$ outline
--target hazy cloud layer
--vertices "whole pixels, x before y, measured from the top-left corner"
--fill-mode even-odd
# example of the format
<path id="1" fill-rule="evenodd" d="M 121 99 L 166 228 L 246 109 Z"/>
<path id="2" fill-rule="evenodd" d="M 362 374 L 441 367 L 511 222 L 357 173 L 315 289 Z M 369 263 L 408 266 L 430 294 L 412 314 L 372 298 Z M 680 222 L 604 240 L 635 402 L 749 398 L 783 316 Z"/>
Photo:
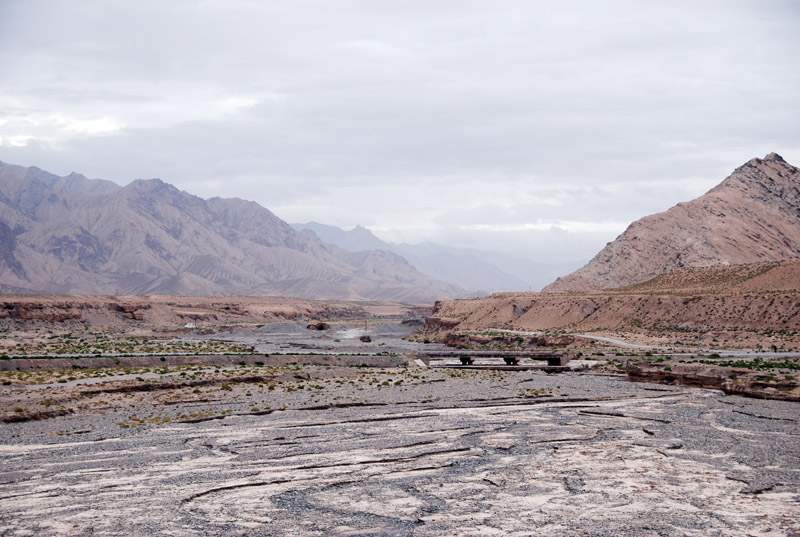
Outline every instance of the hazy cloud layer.
<path id="1" fill-rule="evenodd" d="M 243 1 L 4 0 L 0 5 L 0 160 L 66 174 L 73 170 L 125 184 L 136 178 L 159 177 L 197 195 L 254 199 L 289 221 L 315 220 L 344 227 L 362 223 L 388 240 L 433 240 L 555 260 L 587 258 L 637 218 L 702 194 L 747 159 L 774 151 L 800 165 L 800 72 L 798 68 L 800 8 L 794 0 L 671 2 L 660 5 L 630 1 L 592 2 L 453 0 L 433 1 L 345 0 Z"/>

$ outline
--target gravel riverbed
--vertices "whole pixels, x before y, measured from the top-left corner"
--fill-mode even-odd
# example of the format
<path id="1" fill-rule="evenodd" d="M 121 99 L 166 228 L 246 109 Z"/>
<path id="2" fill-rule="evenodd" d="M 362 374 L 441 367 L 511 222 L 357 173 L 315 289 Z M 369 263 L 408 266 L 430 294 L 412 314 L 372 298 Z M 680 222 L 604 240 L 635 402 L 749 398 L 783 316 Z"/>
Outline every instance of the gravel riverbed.
<path id="1" fill-rule="evenodd" d="M 1 386 L 0 399 L 4 406 L 42 407 L 45 393 L 51 400 L 46 409 L 65 408 L 66 415 L 0 424 L 0 535 L 351 536 L 532 535 L 649 536 L 800 536 L 800 432 L 797 403 L 736 398 L 717 391 L 628 382 L 627 377 L 578 372 L 551 375 L 536 371 L 513 372 L 288 365 L 187 371 L 177 382 L 175 373 L 141 381 L 112 377 L 99 384 L 52 384 L 47 391 L 20 384 Z M 163 383 L 143 390 L 136 386 Z"/>

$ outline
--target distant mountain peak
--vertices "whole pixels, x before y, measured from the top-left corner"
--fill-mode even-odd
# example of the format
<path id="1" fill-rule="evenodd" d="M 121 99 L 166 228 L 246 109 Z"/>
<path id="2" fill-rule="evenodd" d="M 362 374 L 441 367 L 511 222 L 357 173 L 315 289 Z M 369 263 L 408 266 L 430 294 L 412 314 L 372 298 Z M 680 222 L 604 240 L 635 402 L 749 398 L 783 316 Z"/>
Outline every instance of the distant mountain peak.
<path id="1" fill-rule="evenodd" d="M 750 167 L 761 169 L 777 166 L 790 166 L 780 155 L 772 151 L 763 158 L 752 158 L 739 168 L 737 170 Z"/>
<path id="2" fill-rule="evenodd" d="M 775 161 L 785 163 L 786 161 L 778 154 L 774 152 L 772 152 L 765 156 L 764 161 Z"/>
<path id="3" fill-rule="evenodd" d="M 338 246 L 352 252 L 357 252 L 369 250 L 383 250 L 392 249 L 389 245 L 377 237 L 365 227 L 358 225 L 349 231 L 346 231 L 338 227 L 319 223 L 314 221 L 302 224 L 291 224 L 293 228 L 299 231 L 311 231 L 324 242 Z"/>
<path id="4" fill-rule="evenodd" d="M 159 178 L 152 178 L 148 179 L 138 178 L 128 184 L 127 187 L 132 188 L 147 189 L 174 188 L 174 186 L 164 182 L 164 181 Z"/>

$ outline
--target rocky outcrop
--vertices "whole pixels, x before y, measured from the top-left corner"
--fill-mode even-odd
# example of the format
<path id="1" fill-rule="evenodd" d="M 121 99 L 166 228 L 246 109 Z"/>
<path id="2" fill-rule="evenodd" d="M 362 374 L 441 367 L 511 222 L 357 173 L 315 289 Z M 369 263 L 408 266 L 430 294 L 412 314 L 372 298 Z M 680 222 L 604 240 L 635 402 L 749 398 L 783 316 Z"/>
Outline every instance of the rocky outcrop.
<path id="1" fill-rule="evenodd" d="M 184 330 L 188 321 L 199 321 L 197 328 L 220 330 L 234 326 L 260 326 L 264 324 L 296 320 L 330 329 L 331 320 L 360 320 L 388 316 L 394 318 L 405 317 L 411 319 L 411 325 L 416 327 L 420 316 L 431 310 L 404 304 L 384 304 L 374 310 L 372 305 L 347 301 L 315 301 L 283 297 L 238 297 L 234 306 L 230 297 L 188 297 L 166 296 L 139 297 L 135 296 L 119 297 L 77 295 L 66 297 L 55 295 L 4 295 L 0 301 L 0 330 L 25 330 L 27 325 L 40 328 L 42 321 L 53 323 L 52 329 L 63 330 L 107 328 L 117 329 L 127 326 L 140 330 L 142 321 L 149 327 L 173 331 Z M 80 322 L 82 327 L 72 326 Z"/>
<path id="2" fill-rule="evenodd" d="M 758 372 L 747 369 L 701 364 L 685 364 L 679 363 L 659 364 L 629 361 L 626 365 L 626 370 L 630 380 L 638 382 L 648 382 L 718 389 L 729 394 L 762 399 L 770 399 L 800 402 L 800 386 L 793 375 L 780 375 Z"/>
<path id="3" fill-rule="evenodd" d="M 454 318 L 449 319 L 435 316 L 432 316 L 425 319 L 425 331 L 437 331 L 441 330 L 446 331 L 457 327 L 461 323 L 460 319 Z"/>
<path id="4" fill-rule="evenodd" d="M 630 380 L 640 382 L 648 382 L 718 389 L 722 389 L 723 384 L 728 380 L 727 375 L 731 374 L 738 375 L 749 373 L 749 370 L 716 368 L 712 366 L 689 364 L 672 364 L 668 365 L 629 361 L 626 365 L 626 371 Z"/>
<path id="5" fill-rule="evenodd" d="M 148 309 L 152 306 L 149 304 L 118 304 L 113 305 L 114 310 L 121 313 L 123 317 L 133 320 L 139 321 L 144 319 L 144 310 Z"/>
<path id="6" fill-rule="evenodd" d="M 541 335 L 535 336 L 511 334 L 478 335 L 472 334 L 458 334 L 450 333 L 441 341 L 448 346 L 458 348 L 503 349 L 517 349 L 543 347 L 566 347 L 575 343 L 575 338 L 571 336 L 549 336 Z"/>
<path id="7" fill-rule="evenodd" d="M 584 267 L 544 288 L 543 292 L 568 292 L 616 288 L 643 282 L 667 271 L 688 268 L 776 261 L 800 257 L 800 170 L 784 161 L 778 154 L 771 153 L 763 159 L 753 159 L 737 169 L 719 185 L 698 199 L 685 203 L 681 203 L 665 212 L 643 218 L 631 224 L 625 232 L 604 248 Z"/>
<path id="8" fill-rule="evenodd" d="M 0 304 L 0 319 L 9 319 L 17 321 L 42 321 L 52 323 L 58 323 L 68 321 L 83 321 L 83 316 L 80 310 L 72 302 L 45 304 L 29 302 L 23 302 L 5 301 Z"/>

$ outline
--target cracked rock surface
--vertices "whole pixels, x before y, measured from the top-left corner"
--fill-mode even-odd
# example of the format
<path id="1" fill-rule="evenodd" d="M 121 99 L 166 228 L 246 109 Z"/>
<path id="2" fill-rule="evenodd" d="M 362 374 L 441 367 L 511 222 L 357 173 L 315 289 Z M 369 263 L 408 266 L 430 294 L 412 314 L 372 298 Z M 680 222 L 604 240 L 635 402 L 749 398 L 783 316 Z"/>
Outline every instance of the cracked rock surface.
<path id="1" fill-rule="evenodd" d="M 241 412 L 217 419 L 120 429 L 111 414 L 83 413 L 1 426 L 0 535 L 353 536 L 529 535 L 654 536 L 800 535 L 800 432 L 797 403 L 745 399 L 707 390 L 672 387 L 663 389 L 604 376 L 522 372 L 505 377 L 494 399 L 485 385 L 474 395 L 479 374 L 438 382 L 432 398 L 429 384 L 397 391 L 377 405 L 277 409 L 269 413 Z M 512 395 L 519 383 L 558 386 L 558 396 L 532 398 Z M 125 400 L 131 406 L 153 404 L 143 397 Z"/>

